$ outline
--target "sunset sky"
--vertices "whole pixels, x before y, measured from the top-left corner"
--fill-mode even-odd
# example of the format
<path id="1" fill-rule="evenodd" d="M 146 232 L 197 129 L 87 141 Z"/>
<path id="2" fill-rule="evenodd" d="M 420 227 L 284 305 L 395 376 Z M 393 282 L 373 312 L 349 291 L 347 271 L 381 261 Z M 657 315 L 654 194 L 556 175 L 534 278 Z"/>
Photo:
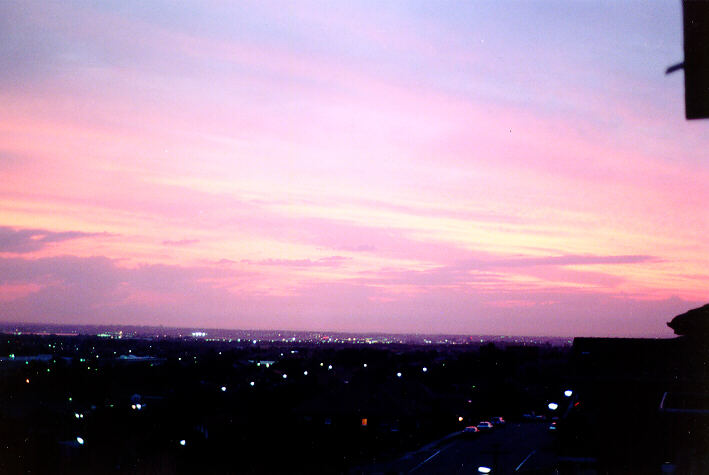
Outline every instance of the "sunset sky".
<path id="1" fill-rule="evenodd" d="M 0 2 L 0 320 L 16 322 L 114 323 L 198 327 L 535 335 L 672 336 L 664 322 L 709 300 L 709 121 L 685 121 L 682 72 L 665 77 L 664 68 L 683 60 L 681 2 L 541 1 L 176 2 L 136 1 L 9 1 Z"/>

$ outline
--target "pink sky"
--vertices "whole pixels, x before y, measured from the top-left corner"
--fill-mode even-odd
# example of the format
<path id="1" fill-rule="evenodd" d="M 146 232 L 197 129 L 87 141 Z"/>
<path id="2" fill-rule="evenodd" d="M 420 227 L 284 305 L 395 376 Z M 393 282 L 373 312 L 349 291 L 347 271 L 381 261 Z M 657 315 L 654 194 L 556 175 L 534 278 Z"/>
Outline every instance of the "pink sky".
<path id="1" fill-rule="evenodd" d="M 199 327 L 548 335 L 671 336 L 665 321 L 707 301 L 709 280 L 709 135 L 706 121 L 685 122 L 682 74 L 664 77 L 664 68 L 682 59 L 680 2 L 647 3 L 583 2 L 365 2 L 349 5 L 333 2 L 104 2 L 7 2 L 0 3 L 0 318 L 5 321 L 136 324 Z"/>

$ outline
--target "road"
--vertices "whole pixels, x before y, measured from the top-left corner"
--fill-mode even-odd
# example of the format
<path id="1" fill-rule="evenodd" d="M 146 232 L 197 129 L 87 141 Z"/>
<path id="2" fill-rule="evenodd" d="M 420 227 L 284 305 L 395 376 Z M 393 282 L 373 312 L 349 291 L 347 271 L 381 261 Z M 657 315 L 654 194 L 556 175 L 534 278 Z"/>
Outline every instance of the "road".
<path id="1" fill-rule="evenodd" d="M 553 435 L 548 430 L 548 423 L 533 423 L 509 424 L 499 427 L 489 433 L 482 433 L 470 438 L 462 436 L 448 439 L 439 444 L 430 444 L 424 448 L 391 462 L 370 467 L 362 472 L 370 474 L 383 473 L 412 473 L 417 475 L 430 474 L 455 474 L 459 473 L 472 474 L 478 473 L 478 467 L 483 466 L 494 468 L 493 473 L 523 473 L 533 470 L 552 469 L 555 462 L 555 456 L 552 449 Z"/>

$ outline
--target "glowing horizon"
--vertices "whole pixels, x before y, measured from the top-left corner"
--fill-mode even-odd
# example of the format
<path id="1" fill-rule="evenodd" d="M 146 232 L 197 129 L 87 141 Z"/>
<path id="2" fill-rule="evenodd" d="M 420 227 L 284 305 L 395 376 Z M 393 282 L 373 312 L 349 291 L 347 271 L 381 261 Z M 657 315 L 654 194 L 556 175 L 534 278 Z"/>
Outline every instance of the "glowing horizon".
<path id="1" fill-rule="evenodd" d="M 459 3 L 392 2 L 346 5 L 327 2 L 217 3 L 76 2 L 7 2 L 0 5 L 0 295 L 0 318 L 4 321 L 134 324 L 234 328 L 537 335 L 672 336 L 665 323 L 676 315 L 706 302 L 709 282 L 709 189 L 709 138 L 705 123 L 684 121 L 682 75 L 664 77 L 663 68 L 682 59 L 681 14 L 678 1 L 653 4 L 581 2 Z"/>

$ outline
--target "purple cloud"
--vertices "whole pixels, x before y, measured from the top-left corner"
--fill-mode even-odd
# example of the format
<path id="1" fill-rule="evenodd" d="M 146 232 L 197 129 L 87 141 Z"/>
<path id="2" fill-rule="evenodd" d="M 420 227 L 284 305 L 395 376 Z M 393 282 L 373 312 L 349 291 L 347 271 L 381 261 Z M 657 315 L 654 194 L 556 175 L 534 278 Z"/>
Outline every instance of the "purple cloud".
<path id="1" fill-rule="evenodd" d="M 563 255 L 538 258 L 529 258 L 511 259 L 500 263 L 501 265 L 520 266 L 559 265 L 559 266 L 580 265 L 617 264 L 628 264 L 652 262 L 658 262 L 661 260 L 656 257 L 647 255 L 611 255 L 607 256 L 587 255 Z"/>
<path id="2" fill-rule="evenodd" d="M 39 229 L 16 229 L 9 227 L 0 227 L 0 252 L 19 254 L 30 253 L 40 250 L 49 244 L 53 243 L 82 238 L 102 236 L 108 236 L 108 233 L 90 233 L 75 231 L 59 232 L 55 232 Z"/>
<path id="3" fill-rule="evenodd" d="M 477 269 L 488 268 L 517 268 L 547 266 L 561 266 L 615 264 L 632 264 L 654 262 L 660 262 L 659 258 L 647 255 L 610 255 L 606 256 L 592 255 L 576 255 L 571 254 L 567 255 L 538 257 L 526 257 L 522 256 L 514 257 L 509 257 L 469 260 L 462 261 L 459 265 L 464 268 L 473 268 Z"/>

